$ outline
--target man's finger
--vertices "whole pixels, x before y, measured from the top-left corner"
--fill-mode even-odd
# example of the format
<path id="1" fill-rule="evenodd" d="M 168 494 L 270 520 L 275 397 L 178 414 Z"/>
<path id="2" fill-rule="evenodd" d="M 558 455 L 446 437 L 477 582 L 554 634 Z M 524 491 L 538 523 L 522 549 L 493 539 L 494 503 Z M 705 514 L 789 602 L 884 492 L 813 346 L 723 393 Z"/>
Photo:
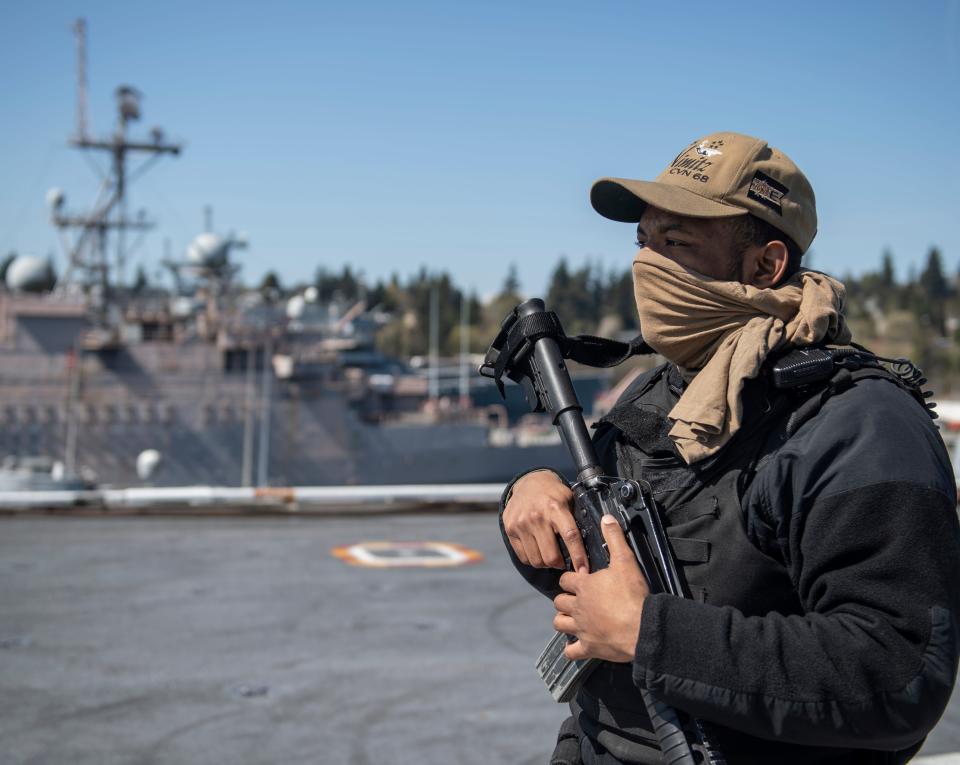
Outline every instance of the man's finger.
<path id="1" fill-rule="evenodd" d="M 524 548 L 522 542 L 519 537 L 513 536 L 508 536 L 512 548 L 518 560 L 524 564 L 529 565 L 529 559 L 528 559 Z"/>
<path id="2" fill-rule="evenodd" d="M 567 659 L 576 660 L 587 659 L 589 657 L 581 642 L 579 641 L 568 643 L 564 650 L 564 654 Z"/>
<path id="3" fill-rule="evenodd" d="M 576 622 L 573 618 L 565 614 L 559 613 L 555 615 L 553 622 L 553 626 L 556 631 L 571 635 L 575 635 L 577 626 Z"/>
<path id="4" fill-rule="evenodd" d="M 545 567 L 555 568 L 561 570 L 565 569 L 565 564 L 555 535 L 550 528 L 545 529 L 538 529 L 533 535 L 537 546 L 539 555 Z"/>
<path id="5" fill-rule="evenodd" d="M 527 564 L 535 568 L 545 568 L 534 538 L 528 537 L 520 539 L 527 558 Z"/>
<path id="6" fill-rule="evenodd" d="M 579 529 L 570 517 L 557 530 L 566 547 L 575 571 L 585 573 L 589 573 L 589 564 L 581 533 Z"/>
<path id="7" fill-rule="evenodd" d="M 574 602 L 575 604 L 575 596 L 567 593 L 561 593 L 554 598 L 553 603 L 556 610 L 562 613 L 571 614 Z"/>
<path id="8" fill-rule="evenodd" d="M 628 560 L 636 562 L 633 553 L 619 524 L 615 516 L 608 514 L 601 519 L 601 527 L 602 533 L 610 554 L 611 564 L 618 560 Z"/>
<path id="9" fill-rule="evenodd" d="M 559 582 L 560 587 L 566 592 L 576 594 L 579 586 L 579 580 L 584 575 L 572 572 L 566 572 L 560 577 Z"/>

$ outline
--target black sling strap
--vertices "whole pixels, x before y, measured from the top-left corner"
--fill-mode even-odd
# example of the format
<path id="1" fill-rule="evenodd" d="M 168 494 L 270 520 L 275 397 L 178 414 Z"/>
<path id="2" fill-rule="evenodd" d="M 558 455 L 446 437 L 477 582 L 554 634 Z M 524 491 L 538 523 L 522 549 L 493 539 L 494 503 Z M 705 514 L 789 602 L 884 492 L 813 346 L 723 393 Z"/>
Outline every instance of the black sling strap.
<path id="1" fill-rule="evenodd" d="M 508 316 L 490 347 L 478 373 L 495 380 L 502 397 L 505 393 L 502 378 L 507 368 L 516 368 L 518 364 L 530 351 L 535 341 L 548 335 L 556 340 L 564 357 L 587 366 L 606 368 L 618 365 L 635 355 L 656 353 L 640 336 L 628 342 L 620 341 L 588 335 L 566 336 L 555 313 L 551 311 L 540 311 L 520 318 L 515 311 Z"/>

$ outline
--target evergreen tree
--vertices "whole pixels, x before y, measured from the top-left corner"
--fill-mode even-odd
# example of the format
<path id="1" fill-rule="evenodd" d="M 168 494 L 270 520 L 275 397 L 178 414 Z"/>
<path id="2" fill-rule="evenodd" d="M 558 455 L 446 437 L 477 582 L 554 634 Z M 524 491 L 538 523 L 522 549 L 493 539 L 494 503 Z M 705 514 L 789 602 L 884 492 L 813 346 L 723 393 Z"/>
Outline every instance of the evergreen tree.
<path id="1" fill-rule="evenodd" d="M 507 294 L 516 296 L 520 296 L 520 283 L 518 277 L 516 263 L 511 263 L 500 294 Z"/>
<path id="2" fill-rule="evenodd" d="M 359 299 L 362 289 L 362 284 L 358 276 L 354 275 L 349 264 L 344 267 L 337 284 L 337 288 L 341 298 L 347 301 L 355 301 Z"/>
<path id="3" fill-rule="evenodd" d="M 319 303 L 326 303 L 330 301 L 336 289 L 336 277 L 329 272 L 324 266 L 320 266 L 315 270 L 314 285 L 317 290 L 317 295 Z"/>
<path id="4" fill-rule="evenodd" d="M 886 289 L 891 290 L 896 287 L 896 279 L 894 265 L 894 261 L 892 253 L 889 249 L 885 249 L 882 258 L 881 285 Z"/>
<path id="5" fill-rule="evenodd" d="M 601 269 L 590 262 L 571 272 L 565 258 L 561 258 L 551 277 L 547 298 L 547 307 L 556 312 L 560 318 L 566 331 L 570 334 L 595 332 L 602 315 L 609 310 L 608 297 Z"/>
<path id="6" fill-rule="evenodd" d="M 384 311 L 391 312 L 395 311 L 397 307 L 393 295 L 389 289 L 389 285 L 385 284 L 382 280 L 378 280 L 373 287 L 367 290 L 367 304 L 369 308 L 377 308 Z"/>
<path id="7" fill-rule="evenodd" d="M 339 274 L 329 271 L 323 266 L 317 268 L 314 278 L 314 285 L 317 289 L 319 302 L 327 303 L 335 299 L 350 302 L 356 302 L 367 290 L 361 274 L 355 274 L 348 263 Z"/>
<path id="8" fill-rule="evenodd" d="M 920 276 L 920 284 L 927 296 L 934 300 L 942 300 L 950 296 L 951 291 L 950 286 L 943 272 L 942 258 L 938 248 L 933 247 L 929 250 L 926 267 Z"/>
<path id="9" fill-rule="evenodd" d="M 565 298 L 569 290 L 571 279 L 565 256 L 561 258 L 551 275 L 547 296 L 547 306 L 555 309 L 556 305 Z"/>
<path id="10" fill-rule="evenodd" d="M 922 303 L 926 311 L 920 315 L 926 315 L 931 326 L 942 336 L 946 334 L 946 308 L 945 303 L 951 292 L 950 286 L 943 272 L 942 261 L 939 250 L 934 246 L 928 253 L 926 266 L 920 276 L 919 283 Z"/>
<path id="11" fill-rule="evenodd" d="M 264 299 L 271 302 L 282 296 L 282 287 L 278 275 L 272 270 L 265 274 L 259 287 L 259 290 Z"/>
<path id="12" fill-rule="evenodd" d="M 625 329 L 635 329 L 639 326 L 633 280 L 632 271 L 628 270 L 618 275 L 612 272 L 608 284 L 604 303 L 609 314 L 615 315 L 619 318 L 621 326 Z"/>

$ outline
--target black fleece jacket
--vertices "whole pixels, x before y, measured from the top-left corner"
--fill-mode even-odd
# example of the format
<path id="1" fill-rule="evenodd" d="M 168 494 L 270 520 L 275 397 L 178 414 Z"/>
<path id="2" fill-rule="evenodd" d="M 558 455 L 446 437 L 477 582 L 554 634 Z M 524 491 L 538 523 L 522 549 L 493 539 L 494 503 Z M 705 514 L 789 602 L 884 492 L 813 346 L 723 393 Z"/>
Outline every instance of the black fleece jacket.
<path id="1" fill-rule="evenodd" d="M 944 446 L 929 416 L 907 393 L 886 380 L 868 379 L 827 400 L 820 412 L 786 442 L 776 445 L 740 500 L 748 535 L 761 551 L 784 563 L 806 613 L 800 616 L 774 613 L 747 618 L 738 610 L 657 594 L 646 599 L 633 667 L 634 684 L 654 690 L 660 699 L 706 720 L 761 738 L 807 746 L 900 751 L 905 755 L 877 761 L 903 762 L 935 725 L 947 703 L 956 677 L 960 612 L 960 548 L 954 475 Z M 518 562 L 504 536 L 510 556 L 524 578 L 550 598 L 558 592 L 558 571 L 533 569 Z"/>

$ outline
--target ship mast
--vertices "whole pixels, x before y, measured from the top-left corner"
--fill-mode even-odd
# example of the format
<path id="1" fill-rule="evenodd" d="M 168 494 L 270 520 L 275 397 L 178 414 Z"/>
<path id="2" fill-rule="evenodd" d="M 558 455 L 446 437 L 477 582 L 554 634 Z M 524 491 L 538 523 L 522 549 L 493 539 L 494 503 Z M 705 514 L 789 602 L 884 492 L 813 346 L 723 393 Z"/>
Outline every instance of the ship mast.
<path id="1" fill-rule="evenodd" d="M 116 91 L 118 118 L 114 134 L 101 138 L 92 137 L 88 131 L 86 105 L 86 22 L 79 18 L 74 27 L 77 49 L 77 81 L 78 93 L 76 134 L 69 141 L 71 146 L 86 151 L 107 153 L 110 158 L 110 170 L 101 180 L 100 191 L 92 210 L 86 213 L 70 214 L 64 210 L 64 194 L 58 190 L 51 191 L 48 199 L 52 209 L 52 222 L 61 231 L 61 237 L 69 262 L 66 272 L 58 285 L 58 290 L 67 290 L 78 284 L 87 295 L 101 324 L 105 324 L 111 289 L 108 236 L 112 230 L 116 232 L 114 278 L 117 287 L 124 287 L 124 272 L 128 254 L 126 231 L 146 232 L 154 225 L 141 210 L 134 219 L 127 214 L 127 191 L 131 182 L 143 173 L 164 154 L 179 155 L 181 144 L 167 142 L 161 128 L 152 128 L 149 140 L 132 140 L 127 133 L 130 123 L 140 119 L 140 92 L 130 86 L 119 86 Z M 138 154 L 146 158 L 132 173 L 128 169 L 128 162 Z M 73 242 L 68 241 L 67 233 L 70 229 L 76 232 Z"/>
<path id="2" fill-rule="evenodd" d="M 87 90 L 86 67 L 86 20 L 78 17 L 73 27 L 76 40 L 77 54 L 77 138 L 87 138 Z"/>

